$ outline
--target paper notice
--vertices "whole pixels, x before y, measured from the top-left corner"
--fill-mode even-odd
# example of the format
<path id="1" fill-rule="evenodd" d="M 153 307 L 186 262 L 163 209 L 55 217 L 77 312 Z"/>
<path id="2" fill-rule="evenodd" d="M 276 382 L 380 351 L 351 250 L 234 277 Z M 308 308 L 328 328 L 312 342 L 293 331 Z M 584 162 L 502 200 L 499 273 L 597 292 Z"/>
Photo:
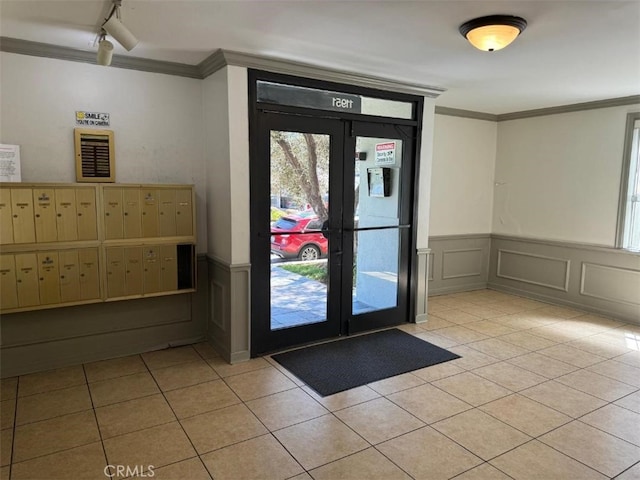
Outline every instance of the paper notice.
<path id="1" fill-rule="evenodd" d="M 21 182 L 20 152 L 20 145 L 12 145 L 0 144 L 0 182 Z"/>

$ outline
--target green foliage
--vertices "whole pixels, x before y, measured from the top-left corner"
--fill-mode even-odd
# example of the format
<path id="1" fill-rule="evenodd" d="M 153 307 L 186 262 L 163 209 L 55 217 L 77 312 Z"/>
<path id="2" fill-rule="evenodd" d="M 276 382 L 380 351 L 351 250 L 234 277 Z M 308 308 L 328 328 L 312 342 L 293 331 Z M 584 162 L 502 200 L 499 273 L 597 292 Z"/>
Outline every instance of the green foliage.
<path id="1" fill-rule="evenodd" d="M 321 263 L 292 264 L 286 264 L 279 267 L 287 271 L 301 275 L 312 280 L 318 281 L 324 284 L 327 284 L 327 272 L 326 261 Z"/>
<path id="2" fill-rule="evenodd" d="M 318 281 L 326 285 L 328 283 L 327 272 L 327 262 L 321 262 L 323 263 L 285 264 L 279 266 L 287 271 L 301 275 L 312 280 Z M 357 267 L 354 262 L 352 273 L 353 277 L 352 278 L 354 287 L 356 282 Z"/>

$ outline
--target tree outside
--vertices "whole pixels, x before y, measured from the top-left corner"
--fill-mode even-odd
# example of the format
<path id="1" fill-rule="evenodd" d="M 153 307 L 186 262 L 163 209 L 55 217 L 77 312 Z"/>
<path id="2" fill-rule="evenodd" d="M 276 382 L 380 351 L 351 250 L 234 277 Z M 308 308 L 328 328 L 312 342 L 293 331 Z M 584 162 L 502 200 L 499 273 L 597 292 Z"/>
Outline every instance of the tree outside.
<path id="1" fill-rule="evenodd" d="M 271 195 L 280 198 L 285 197 L 292 198 L 301 211 L 308 207 L 315 212 L 321 221 L 328 219 L 328 204 L 325 200 L 328 194 L 330 137 L 326 135 L 294 132 L 271 131 Z"/>

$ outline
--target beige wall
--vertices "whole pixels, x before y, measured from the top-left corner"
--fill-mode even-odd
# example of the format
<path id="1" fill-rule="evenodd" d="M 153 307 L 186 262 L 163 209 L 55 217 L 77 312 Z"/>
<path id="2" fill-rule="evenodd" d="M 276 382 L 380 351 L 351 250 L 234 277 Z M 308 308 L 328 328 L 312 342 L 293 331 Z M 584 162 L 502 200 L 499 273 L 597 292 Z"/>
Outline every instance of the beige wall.
<path id="1" fill-rule="evenodd" d="M 491 231 L 497 134 L 498 128 L 496 122 L 443 115 L 435 115 L 435 124 L 433 146 L 433 166 L 431 186 L 430 236 L 487 233 Z"/>
<path id="2" fill-rule="evenodd" d="M 198 220 L 198 251 L 204 251 L 207 243 L 205 196 L 206 183 L 203 159 L 202 98 L 201 80 L 22 55 L 1 52 L 0 57 L 0 142 L 21 145 L 22 180 L 30 182 L 75 182 L 75 168 L 73 138 L 76 110 L 104 112 L 111 114 L 111 128 L 115 133 L 116 181 L 122 183 L 187 183 L 196 185 Z"/>
<path id="3" fill-rule="evenodd" d="M 417 207 L 417 236 L 416 249 L 428 248 L 428 240 L 430 233 L 430 221 L 431 201 L 432 169 L 434 150 L 434 122 L 435 100 L 430 98 L 425 97 L 424 100 L 422 134 L 419 155 L 419 177 L 417 197 L 416 201 Z"/>
<path id="4" fill-rule="evenodd" d="M 249 154 L 249 136 L 248 117 L 249 113 L 248 98 L 248 73 L 245 67 L 228 66 L 229 117 L 230 153 L 228 160 L 230 166 L 231 204 L 231 237 L 233 248 L 231 259 L 231 263 L 235 265 L 250 263 L 250 235 Z"/>
<path id="5" fill-rule="evenodd" d="M 75 170 L 73 135 L 76 110 L 105 112 L 111 115 L 111 128 L 115 133 L 116 181 L 122 183 L 191 183 L 196 185 L 198 224 L 198 251 L 203 252 L 207 249 L 206 185 L 205 164 L 203 160 L 203 84 L 200 80 L 1 52 L 0 57 L 0 142 L 21 145 L 22 180 L 30 182 L 75 182 Z M 199 288 L 197 293 L 167 296 L 13 314 L 2 316 L 1 376 L 10 376 L 142 352 L 204 339 L 206 329 L 206 289 Z M 199 285 L 206 285 L 207 262 L 199 261 Z"/>
<path id="6" fill-rule="evenodd" d="M 230 263 L 232 248 L 230 231 L 231 221 L 230 190 L 230 170 L 229 113 L 227 68 L 223 68 L 202 81 L 203 103 L 203 136 L 205 165 L 207 182 L 206 218 L 209 226 L 215 226 L 208 234 L 207 253 Z"/>
<path id="7" fill-rule="evenodd" d="M 495 180 L 498 185 L 495 190 L 493 216 L 493 233 L 592 244 L 613 247 L 615 243 L 616 225 L 626 118 L 627 113 L 640 110 L 640 105 L 633 105 L 576 112 L 499 122 Z"/>

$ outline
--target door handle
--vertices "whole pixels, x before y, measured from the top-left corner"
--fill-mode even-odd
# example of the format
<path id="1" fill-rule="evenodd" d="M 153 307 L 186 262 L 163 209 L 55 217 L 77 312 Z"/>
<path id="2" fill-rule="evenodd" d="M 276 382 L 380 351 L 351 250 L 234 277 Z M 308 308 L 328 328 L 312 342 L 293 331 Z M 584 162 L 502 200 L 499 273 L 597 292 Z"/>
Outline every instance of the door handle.
<path id="1" fill-rule="evenodd" d="M 329 224 L 329 220 L 325 220 L 322 225 L 321 228 L 321 234 L 322 234 L 324 238 L 328 239 L 329 238 L 329 234 L 330 232 L 328 228 Z"/>

